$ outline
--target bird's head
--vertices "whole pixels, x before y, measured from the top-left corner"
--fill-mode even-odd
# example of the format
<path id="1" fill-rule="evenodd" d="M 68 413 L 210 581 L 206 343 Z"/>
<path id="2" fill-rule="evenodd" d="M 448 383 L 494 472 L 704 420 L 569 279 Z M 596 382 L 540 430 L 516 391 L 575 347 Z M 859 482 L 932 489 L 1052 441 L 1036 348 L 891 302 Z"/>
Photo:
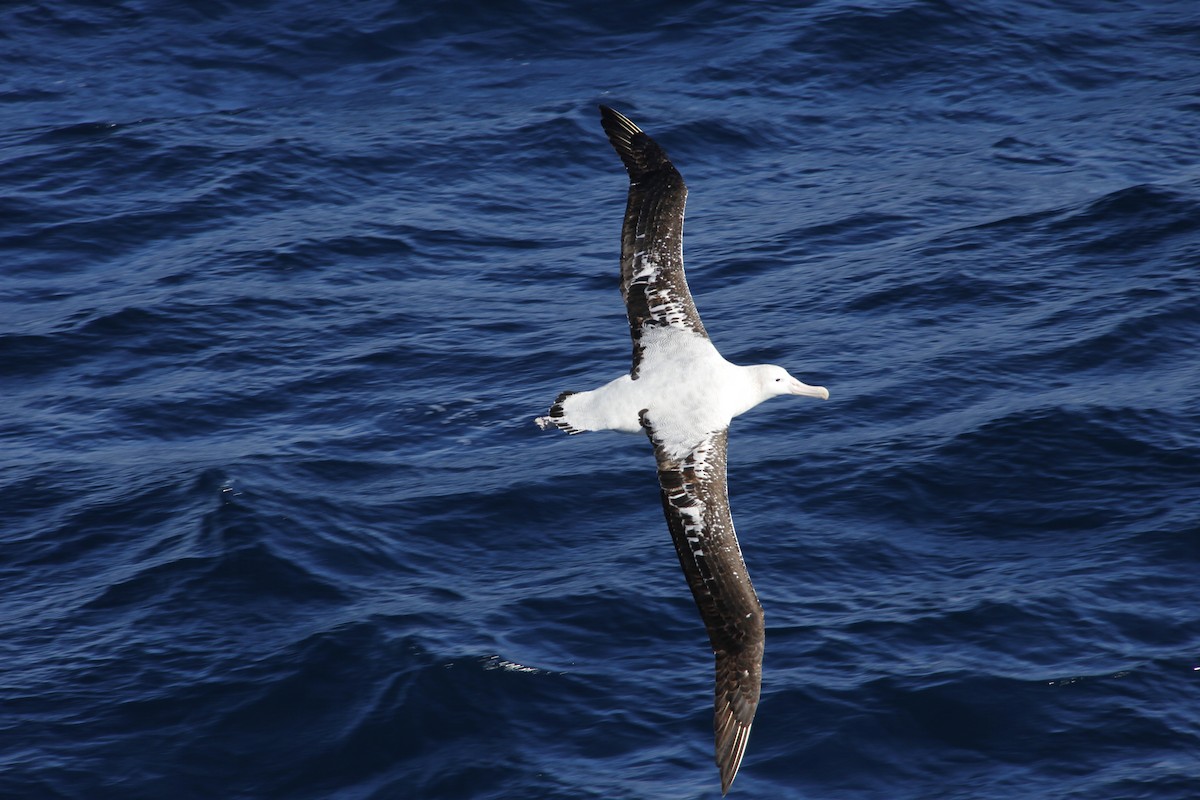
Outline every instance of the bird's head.
<path id="1" fill-rule="evenodd" d="M 770 397 L 780 395 L 799 395 L 824 399 L 828 399 L 829 393 L 825 387 L 808 385 L 795 378 L 781 367 L 773 365 L 761 365 L 754 368 L 764 397 Z"/>

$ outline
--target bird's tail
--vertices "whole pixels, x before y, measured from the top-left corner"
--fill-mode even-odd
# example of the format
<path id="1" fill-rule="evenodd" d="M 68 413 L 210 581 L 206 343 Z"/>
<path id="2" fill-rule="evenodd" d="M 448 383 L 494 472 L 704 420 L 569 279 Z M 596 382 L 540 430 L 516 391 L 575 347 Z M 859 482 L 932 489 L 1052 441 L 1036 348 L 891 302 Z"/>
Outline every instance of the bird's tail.
<path id="1" fill-rule="evenodd" d="M 537 425 L 544 430 L 554 426 L 570 434 L 580 433 L 587 429 L 578 428 L 571 424 L 564 408 L 564 401 L 576 392 L 564 391 L 555 400 L 546 416 L 539 417 L 534 420 Z"/>

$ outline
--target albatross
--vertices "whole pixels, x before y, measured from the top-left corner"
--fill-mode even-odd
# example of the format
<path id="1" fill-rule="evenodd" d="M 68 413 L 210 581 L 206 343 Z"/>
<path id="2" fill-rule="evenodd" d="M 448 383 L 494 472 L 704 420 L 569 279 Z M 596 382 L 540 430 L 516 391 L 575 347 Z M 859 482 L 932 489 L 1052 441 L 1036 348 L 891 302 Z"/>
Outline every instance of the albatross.
<path id="1" fill-rule="evenodd" d="M 628 118 L 611 108 L 600 106 L 602 127 L 627 170 L 630 182 L 621 238 L 620 289 L 626 306 L 633 346 L 631 371 L 592 391 L 561 392 L 545 415 L 534 420 L 542 429 L 556 428 L 571 434 L 601 430 L 646 433 L 654 449 L 663 511 L 685 576 L 708 632 L 715 659 L 715 757 L 725 795 L 739 770 L 759 700 L 764 639 L 764 614 L 743 560 L 730 512 L 726 476 L 727 431 L 732 419 L 776 395 L 796 395 L 828 399 L 827 388 L 805 384 L 776 365 L 738 366 L 724 359 L 710 340 L 685 280 L 681 245 L 687 186 L 663 149 Z"/>

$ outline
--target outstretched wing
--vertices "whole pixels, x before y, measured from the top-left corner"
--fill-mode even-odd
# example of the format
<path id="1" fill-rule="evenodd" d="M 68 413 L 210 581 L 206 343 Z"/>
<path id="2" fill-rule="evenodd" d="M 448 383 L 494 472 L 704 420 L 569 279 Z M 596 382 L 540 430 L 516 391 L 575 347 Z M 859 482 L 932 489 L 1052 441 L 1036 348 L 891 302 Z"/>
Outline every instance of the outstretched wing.
<path id="1" fill-rule="evenodd" d="M 727 429 L 711 433 L 686 457 L 673 461 L 665 452 L 654 431 L 651 415 L 643 410 L 640 420 L 655 447 L 663 508 L 679 559 L 707 630 L 716 659 L 715 709 L 714 724 L 716 761 L 721 773 L 722 791 L 727 792 L 739 768 L 759 700 L 765 635 L 763 611 L 747 573 L 729 509 L 726 479 Z"/>
<path id="2" fill-rule="evenodd" d="M 622 233 L 621 260 L 621 290 L 626 306 L 634 348 L 631 374 L 636 380 L 641 358 L 640 338 L 646 326 L 674 326 L 707 336 L 686 282 L 682 250 L 683 222 L 687 191 L 683 178 L 671 163 L 663 149 L 626 117 L 610 108 L 601 105 L 602 126 L 631 178 Z"/>

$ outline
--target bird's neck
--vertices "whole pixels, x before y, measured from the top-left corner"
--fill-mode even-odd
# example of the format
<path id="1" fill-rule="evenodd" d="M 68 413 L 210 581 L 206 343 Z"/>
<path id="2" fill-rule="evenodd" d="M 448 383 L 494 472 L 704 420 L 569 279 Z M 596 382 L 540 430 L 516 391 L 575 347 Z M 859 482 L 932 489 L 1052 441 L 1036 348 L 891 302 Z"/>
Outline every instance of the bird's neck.
<path id="1" fill-rule="evenodd" d="M 736 371 L 737 379 L 730 384 L 736 388 L 730 397 L 731 417 L 735 417 L 755 407 L 770 397 L 763 391 L 757 368 L 753 366 L 740 366 L 732 365 Z"/>

